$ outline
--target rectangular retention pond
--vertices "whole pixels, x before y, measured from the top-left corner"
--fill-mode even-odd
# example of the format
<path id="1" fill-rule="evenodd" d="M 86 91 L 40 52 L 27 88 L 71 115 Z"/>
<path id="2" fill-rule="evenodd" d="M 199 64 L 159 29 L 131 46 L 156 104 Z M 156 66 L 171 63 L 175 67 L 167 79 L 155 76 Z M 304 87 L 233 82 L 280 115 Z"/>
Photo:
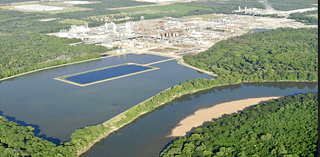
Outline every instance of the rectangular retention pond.
<path id="1" fill-rule="evenodd" d="M 111 80 L 120 78 L 137 74 L 157 69 L 160 69 L 158 68 L 152 67 L 134 63 L 126 63 L 124 64 L 117 65 L 96 69 L 92 70 L 78 73 L 64 76 L 56 78 L 54 79 L 58 80 L 72 84 L 80 86 L 85 86 L 93 84 Z"/>

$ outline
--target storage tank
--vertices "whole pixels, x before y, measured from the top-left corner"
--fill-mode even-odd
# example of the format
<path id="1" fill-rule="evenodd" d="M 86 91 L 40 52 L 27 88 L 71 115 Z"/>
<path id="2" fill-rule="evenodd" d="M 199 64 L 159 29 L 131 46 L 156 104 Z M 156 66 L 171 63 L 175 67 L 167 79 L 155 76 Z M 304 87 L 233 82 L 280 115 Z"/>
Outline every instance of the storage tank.
<path id="1" fill-rule="evenodd" d="M 121 53 L 121 49 L 116 49 L 115 52 L 117 53 Z"/>

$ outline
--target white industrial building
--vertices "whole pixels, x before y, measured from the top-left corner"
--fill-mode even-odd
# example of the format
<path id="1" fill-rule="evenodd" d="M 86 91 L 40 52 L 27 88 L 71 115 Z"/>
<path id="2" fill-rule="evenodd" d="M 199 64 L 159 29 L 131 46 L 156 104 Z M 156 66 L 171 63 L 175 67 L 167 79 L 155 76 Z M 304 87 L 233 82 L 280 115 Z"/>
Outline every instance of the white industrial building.
<path id="1" fill-rule="evenodd" d="M 180 0 L 140 0 L 143 2 L 151 2 L 158 3 L 171 2 L 182 1 Z"/>
<path id="2" fill-rule="evenodd" d="M 25 5 L 21 6 L 15 6 L 15 9 L 30 11 L 53 11 L 64 10 L 67 8 L 63 7 L 48 6 L 42 5 Z"/>
<path id="3" fill-rule="evenodd" d="M 71 25 L 71 28 L 69 29 L 69 33 L 73 34 L 77 34 L 86 33 L 90 32 L 91 29 L 89 28 L 87 22 L 86 24 L 78 26 L 74 25 Z"/>
<path id="4" fill-rule="evenodd" d="M 72 4 L 76 5 L 81 4 L 90 4 L 90 2 L 86 1 L 65 1 L 62 3 L 68 4 Z"/>

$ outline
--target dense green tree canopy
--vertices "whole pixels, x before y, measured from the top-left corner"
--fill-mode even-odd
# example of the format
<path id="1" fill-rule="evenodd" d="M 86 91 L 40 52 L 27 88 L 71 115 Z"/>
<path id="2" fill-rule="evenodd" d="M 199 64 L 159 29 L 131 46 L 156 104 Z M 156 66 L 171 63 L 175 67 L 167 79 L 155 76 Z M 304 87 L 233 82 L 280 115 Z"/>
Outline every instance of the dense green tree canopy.
<path id="1" fill-rule="evenodd" d="M 302 22 L 307 24 L 308 25 L 318 25 L 318 10 L 314 10 L 316 11 L 310 11 L 302 13 L 298 13 L 290 14 L 291 15 L 287 18 L 294 19 L 298 22 Z"/>
<path id="2" fill-rule="evenodd" d="M 21 34 L 17 33 L 14 33 L 10 35 L 4 35 L 0 36 L 0 55 L 0 78 L 11 76 L 21 73 L 55 65 L 94 58 L 98 58 L 102 55 L 99 54 L 110 49 L 100 46 L 91 45 L 71 46 L 67 44 L 82 41 L 79 39 L 68 39 L 50 36 L 43 35 L 38 33 L 25 33 Z"/>
<path id="3" fill-rule="evenodd" d="M 70 43 L 80 42 L 80 39 L 68 39 L 45 35 L 42 33 L 57 32 L 61 29 L 67 28 L 68 24 L 61 24 L 56 21 L 42 22 L 37 20 L 45 18 L 47 16 L 43 13 L 25 13 L 0 9 L 0 74 L 0 78 L 11 76 L 33 70 L 56 65 L 94 58 L 99 58 L 101 53 L 111 50 L 105 47 L 92 45 L 70 46 Z"/>
<path id="4" fill-rule="evenodd" d="M 316 0 L 268 0 L 268 4 L 269 2 L 272 6 L 274 8 L 277 10 L 286 10 L 284 11 L 291 10 L 307 8 L 316 7 L 318 3 L 318 1 Z"/>
<path id="5" fill-rule="evenodd" d="M 55 150 L 56 146 L 55 144 L 34 136 L 33 128 L 29 126 L 27 127 L 20 126 L 17 123 L 8 121 L 4 116 L 0 116 L 0 156 L 6 157 L 17 156 L 52 156 L 59 153 Z"/>
<path id="6" fill-rule="evenodd" d="M 181 138 L 177 140 L 170 145 L 159 155 L 164 157 L 177 156 L 212 156 L 216 157 L 221 156 L 286 156 L 317 156 L 318 124 L 318 95 L 315 93 L 307 93 L 294 96 L 288 96 L 284 98 L 269 101 L 244 110 L 242 113 L 238 113 L 221 118 L 209 123 L 205 127 L 200 127 L 193 131 L 190 136 Z"/>
<path id="7" fill-rule="evenodd" d="M 232 38 L 219 42 L 209 49 L 194 56 L 188 55 L 184 57 L 186 63 L 199 68 L 210 71 L 219 75 L 218 79 L 225 78 L 232 82 L 247 81 L 251 82 L 266 81 L 278 81 L 285 80 L 289 81 L 304 80 L 308 80 L 312 81 L 318 79 L 318 30 L 314 29 L 300 28 L 302 29 L 282 28 L 269 31 L 252 33 L 248 33 L 244 35 Z"/>

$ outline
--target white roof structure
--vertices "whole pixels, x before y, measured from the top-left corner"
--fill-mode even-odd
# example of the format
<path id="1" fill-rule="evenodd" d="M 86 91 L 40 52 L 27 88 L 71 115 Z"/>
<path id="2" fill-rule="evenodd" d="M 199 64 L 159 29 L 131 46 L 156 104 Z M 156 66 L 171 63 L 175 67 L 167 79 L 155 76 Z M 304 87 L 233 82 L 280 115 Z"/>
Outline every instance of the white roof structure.
<path id="1" fill-rule="evenodd" d="M 62 3 L 69 4 L 76 4 L 74 5 L 81 4 L 90 4 L 90 2 L 86 1 L 65 1 Z"/>
<path id="2" fill-rule="evenodd" d="M 151 2 L 158 3 L 169 2 L 180 1 L 182 0 L 141 0 L 144 2 Z"/>
<path id="3" fill-rule="evenodd" d="M 53 6 L 37 5 L 24 5 L 22 6 L 15 6 L 16 9 L 31 11 L 51 11 L 64 10 L 67 8 L 63 7 L 57 7 Z"/>

